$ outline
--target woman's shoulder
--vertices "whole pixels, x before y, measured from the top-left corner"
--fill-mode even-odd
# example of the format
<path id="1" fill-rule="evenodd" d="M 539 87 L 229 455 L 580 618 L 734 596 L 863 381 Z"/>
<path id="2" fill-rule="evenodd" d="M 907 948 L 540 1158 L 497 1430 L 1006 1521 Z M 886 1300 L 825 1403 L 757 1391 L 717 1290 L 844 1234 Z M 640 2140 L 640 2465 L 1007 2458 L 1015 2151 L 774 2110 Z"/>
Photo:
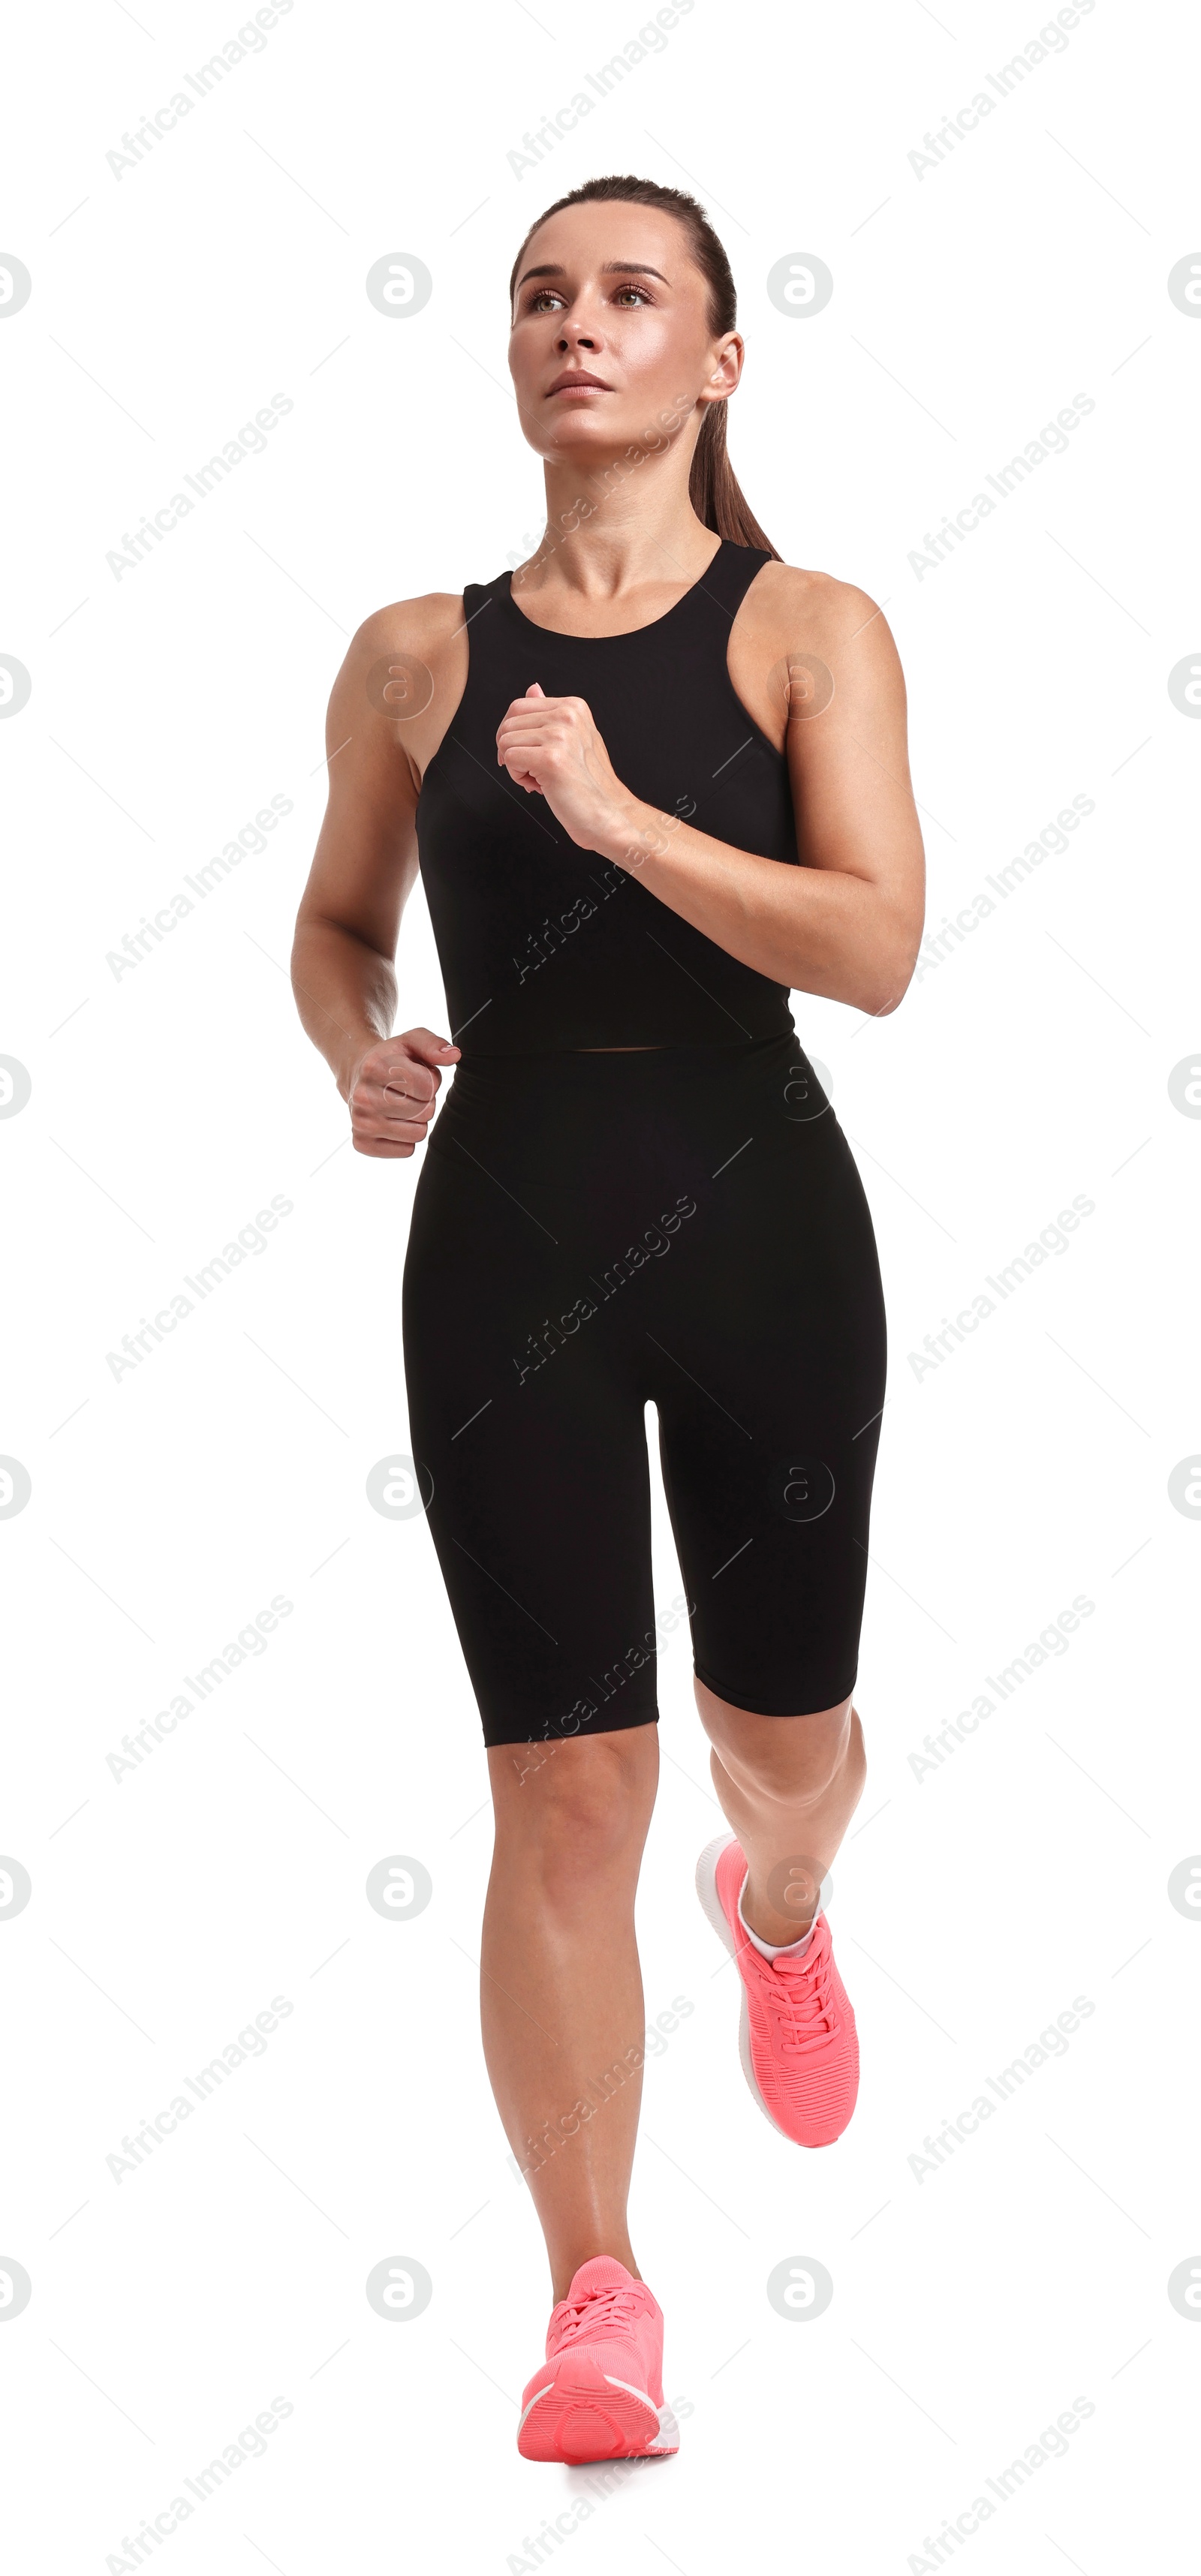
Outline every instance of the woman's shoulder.
<path id="1" fill-rule="evenodd" d="M 335 699 L 342 713 L 357 704 L 362 691 L 381 714 L 409 725 L 426 718 L 420 732 L 421 758 L 432 756 L 433 736 L 426 745 L 426 734 L 436 717 L 427 711 L 452 709 L 461 697 L 468 670 L 468 646 L 462 593 L 431 593 L 388 603 L 365 618 L 352 636 L 335 685 Z"/>
<path id="2" fill-rule="evenodd" d="M 327 730 L 341 744 L 359 731 L 357 720 L 364 696 L 381 716 L 404 728 L 403 747 L 413 756 L 416 785 L 433 755 L 462 695 L 469 665 L 463 594 L 431 593 L 389 603 L 366 617 L 352 635 L 334 684 L 327 715 Z"/>
<path id="3" fill-rule="evenodd" d="M 747 596 L 746 606 L 767 623 L 794 635 L 799 623 L 815 638 L 822 630 L 832 638 L 845 635 L 850 626 L 882 615 L 878 603 L 859 586 L 816 569 L 796 567 L 781 561 L 768 561 L 760 570 Z"/>
<path id="4" fill-rule="evenodd" d="M 900 671 L 895 642 L 879 603 L 858 585 L 823 572 L 771 560 L 761 567 L 745 598 L 737 623 L 751 652 L 765 656 L 769 667 L 793 653 L 814 654 L 831 666 L 845 669 L 846 648 L 855 643 L 855 664 L 864 677 L 895 684 Z"/>
<path id="5" fill-rule="evenodd" d="M 450 644 L 462 630 L 464 619 L 463 592 L 453 593 L 431 593 L 392 602 L 370 613 L 357 628 L 351 640 L 351 651 L 372 659 L 393 651 L 407 651 L 427 659 L 429 650 Z"/>

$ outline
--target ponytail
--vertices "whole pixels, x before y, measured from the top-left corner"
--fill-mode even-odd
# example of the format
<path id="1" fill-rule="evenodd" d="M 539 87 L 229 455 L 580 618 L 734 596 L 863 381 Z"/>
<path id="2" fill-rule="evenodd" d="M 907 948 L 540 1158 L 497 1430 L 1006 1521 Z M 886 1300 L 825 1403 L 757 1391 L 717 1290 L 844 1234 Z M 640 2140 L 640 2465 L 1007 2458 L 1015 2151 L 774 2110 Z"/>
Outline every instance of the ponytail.
<path id="1" fill-rule="evenodd" d="M 735 328 L 736 292 L 727 255 L 700 202 L 684 191 L 631 177 L 593 179 L 557 201 L 530 227 L 516 259 L 510 282 L 510 299 L 528 240 L 550 217 L 573 205 L 594 202 L 640 204 L 666 212 L 681 223 L 687 236 L 691 257 L 705 278 L 709 293 L 708 324 L 714 338 Z M 725 399 L 707 405 L 689 472 L 689 499 L 700 522 L 729 542 L 765 551 L 773 560 L 781 560 L 747 503 L 728 459 Z"/>
<path id="2" fill-rule="evenodd" d="M 736 544 L 766 551 L 774 560 L 782 560 L 754 516 L 737 481 L 728 457 L 726 406 L 724 399 L 707 407 L 693 456 L 689 481 L 689 498 L 699 520 L 722 538 Z"/>

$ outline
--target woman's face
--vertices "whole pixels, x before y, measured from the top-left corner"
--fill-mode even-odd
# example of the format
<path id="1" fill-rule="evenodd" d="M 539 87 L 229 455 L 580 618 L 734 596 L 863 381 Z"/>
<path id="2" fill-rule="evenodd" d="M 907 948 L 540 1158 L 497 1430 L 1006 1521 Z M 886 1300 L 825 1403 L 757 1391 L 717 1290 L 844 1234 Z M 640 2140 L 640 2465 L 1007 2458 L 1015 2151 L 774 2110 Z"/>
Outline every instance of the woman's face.
<path id="1" fill-rule="evenodd" d="M 733 390 L 741 368 L 742 342 L 735 332 L 712 337 L 707 319 L 708 285 L 690 257 L 687 232 L 675 218 L 657 209 L 622 203 L 585 203 L 551 216 L 532 236 L 519 263 L 509 357 L 523 431 L 530 445 L 545 459 L 598 467 L 633 445 L 660 444 L 691 418 L 701 395 Z"/>

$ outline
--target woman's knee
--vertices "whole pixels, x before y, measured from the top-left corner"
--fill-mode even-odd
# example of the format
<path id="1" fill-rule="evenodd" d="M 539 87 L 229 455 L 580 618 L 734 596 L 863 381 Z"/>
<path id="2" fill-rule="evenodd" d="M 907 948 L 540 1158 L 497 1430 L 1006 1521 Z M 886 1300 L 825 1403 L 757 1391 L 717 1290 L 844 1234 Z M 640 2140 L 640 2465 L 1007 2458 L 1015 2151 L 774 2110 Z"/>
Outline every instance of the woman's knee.
<path id="1" fill-rule="evenodd" d="M 787 1804 L 812 1802 L 824 1796 L 850 1759 L 862 1759 L 860 1731 L 849 1699 L 827 1709 L 806 1715 L 764 1718 L 711 1701 L 709 1714 L 702 1710 L 717 1756 L 731 1778 L 749 1792 Z"/>
<path id="2" fill-rule="evenodd" d="M 496 1749 L 491 1756 L 498 1847 L 518 1847 L 547 1874 L 569 1884 L 641 1854 L 653 1804 L 657 1775 L 657 1728 L 649 1724 L 589 1740 L 562 1740 L 549 1744 Z"/>

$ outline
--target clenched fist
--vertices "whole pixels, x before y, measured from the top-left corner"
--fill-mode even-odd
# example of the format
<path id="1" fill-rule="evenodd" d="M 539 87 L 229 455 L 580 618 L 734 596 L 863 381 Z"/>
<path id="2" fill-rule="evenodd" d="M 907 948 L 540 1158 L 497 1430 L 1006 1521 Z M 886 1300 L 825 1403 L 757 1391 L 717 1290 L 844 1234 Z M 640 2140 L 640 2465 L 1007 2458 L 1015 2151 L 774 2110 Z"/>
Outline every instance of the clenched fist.
<path id="1" fill-rule="evenodd" d="M 540 793 L 577 846 L 606 853 L 615 836 L 620 838 L 631 799 L 613 770 L 605 744 L 585 701 L 576 697 L 548 698 L 536 682 L 523 697 L 511 703 L 497 731 L 497 757 L 515 783 L 530 793 Z"/>
<path id="2" fill-rule="evenodd" d="M 358 1152 L 379 1158 L 408 1157 L 425 1138 L 441 1080 L 440 1066 L 457 1062 L 461 1051 L 449 1041 L 439 1039 L 423 1027 L 377 1042 L 366 1051 L 353 1072 L 348 1091 L 353 1146 Z"/>

